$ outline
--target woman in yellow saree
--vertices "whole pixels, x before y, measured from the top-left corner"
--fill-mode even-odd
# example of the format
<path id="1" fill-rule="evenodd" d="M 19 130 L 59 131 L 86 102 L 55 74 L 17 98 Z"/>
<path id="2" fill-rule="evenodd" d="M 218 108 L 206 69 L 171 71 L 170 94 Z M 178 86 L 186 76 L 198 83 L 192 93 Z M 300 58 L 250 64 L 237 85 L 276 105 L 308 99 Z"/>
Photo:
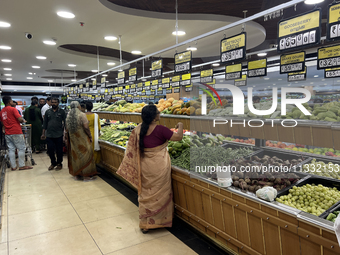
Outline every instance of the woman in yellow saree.
<path id="1" fill-rule="evenodd" d="M 117 172 L 120 175 L 138 189 L 139 213 L 140 222 L 139 226 L 143 233 L 147 233 L 149 229 L 168 227 L 172 227 L 173 211 L 173 195 L 171 181 L 171 164 L 170 157 L 167 150 L 168 140 L 179 141 L 183 138 L 183 124 L 178 122 L 178 133 L 174 133 L 169 128 L 155 124 L 160 118 L 160 113 L 155 105 L 148 105 L 143 108 L 142 113 L 142 118 L 143 122 L 132 131 L 127 147 L 124 158 Z"/>
<path id="2" fill-rule="evenodd" d="M 75 101 L 70 104 L 71 109 L 66 119 L 67 138 L 68 152 L 68 161 L 69 173 L 77 179 L 84 179 L 84 181 L 91 180 L 93 176 L 97 174 L 96 167 L 93 156 L 92 143 L 92 138 L 91 133 L 88 126 L 89 123 L 87 119 L 85 114 L 80 111 L 80 106 L 78 102 Z"/>

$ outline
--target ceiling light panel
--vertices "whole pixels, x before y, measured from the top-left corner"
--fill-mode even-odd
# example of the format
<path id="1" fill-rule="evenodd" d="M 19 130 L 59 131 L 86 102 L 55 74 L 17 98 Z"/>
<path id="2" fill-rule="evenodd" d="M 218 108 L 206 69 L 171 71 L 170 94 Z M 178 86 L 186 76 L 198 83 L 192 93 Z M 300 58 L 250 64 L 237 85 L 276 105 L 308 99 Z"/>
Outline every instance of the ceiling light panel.
<path id="1" fill-rule="evenodd" d="M 105 40 L 112 41 L 117 40 L 117 37 L 113 36 L 105 36 L 104 38 Z"/>
<path id="2" fill-rule="evenodd" d="M 36 56 L 37 59 L 41 60 L 45 60 L 47 58 L 44 56 Z"/>
<path id="3" fill-rule="evenodd" d="M 0 45 L 0 49 L 5 50 L 11 50 L 11 47 L 9 46 L 4 45 Z"/>
<path id="4" fill-rule="evenodd" d="M 64 11 L 60 11 L 56 13 L 58 14 L 57 15 L 61 17 L 71 19 L 75 17 L 75 15 L 73 13 Z"/>
<path id="5" fill-rule="evenodd" d="M 2 21 L 0 21 L 0 27 L 7 28 L 5 27 L 9 27 L 12 25 L 10 23 Z"/>
<path id="6" fill-rule="evenodd" d="M 47 45 L 56 45 L 56 42 L 51 40 L 44 40 L 43 43 Z"/>

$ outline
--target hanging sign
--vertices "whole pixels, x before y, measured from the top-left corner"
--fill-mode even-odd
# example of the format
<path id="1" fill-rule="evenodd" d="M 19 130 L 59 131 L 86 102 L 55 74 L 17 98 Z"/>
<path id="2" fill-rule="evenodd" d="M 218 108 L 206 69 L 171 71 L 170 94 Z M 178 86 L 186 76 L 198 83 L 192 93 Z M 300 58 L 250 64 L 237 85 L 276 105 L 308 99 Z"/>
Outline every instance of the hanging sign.
<path id="1" fill-rule="evenodd" d="M 165 88 L 169 88 L 170 86 L 170 78 L 163 78 L 162 81 L 162 87 Z"/>
<path id="2" fill-rule="evenodd" d="M 175 57 L 175 73 L 187 72 L 191 71 L 192 51 L 186 51 L 184 52 L 175 54 L 174 59 Z"/>
<path id="3" fill-rule="evenodd" d="M 181 80 L 180 84 L 181 86 L 185 86 L 191 84 L 191 73 L 187 73 L 189 74 L 184 74 L 181 76 Z"/>
<path id="4" fill-rule="evenodd" d="M 186 93 L 187 92 L 191 92 L 193 89 L 193 87 L 191 83 L 190 85 L 186 85 L 185 88 Z"/>
<path id="5" fill-rule="evenodd" d="M 118 87 L 115 87 L 114 89 L 114 93 L 115 95 L 118 94 Z"/>
<path id="6" fill-rule="evenodd" d="M 161 87 L 160 86 L 157 90 L 157 95 L 163 94 L 163 88 Z"/>
<path id="7" fill-rule="evenodd" d="M 301 72 L 298 72 L 288 73 L 288 82 L 302 81 L 306 80 L 307 76 L 307 68 L 305 65 L 305 70 Z"/>
<path id="8" fill-rule="evenodd" d="M 119 100 L 123 97 L 119 94 L 115 96 L 115 99 Z"/>
<path id="9" fill-rule="evenodd" d="M 172 87 L 171 86 L 168 88 L 166 88 L 166 94 L 172 94 Z"/>
<path id="10" fill-rule="evenodd" d="M 174 87 L 178 87 L 180 85 L 179 80 L 180 82 L 180 76 L 179 75 L 177 76 L 173 76 L 171 79 L 171 81 L 170 86 Z"/>
<path id="11" fill-rule="evenodd" d="M 98 81 L 94 80 L 92 82 L 92 91 L 95 91 L 97 87 L 96 84 L 97 86 L 97 82 Z"/>
<path id="12" fill-rule="evenodd" d="M 142 90 L 141 95 L 144 96 L 146 95 L 146 91 L 144 90 Z"/>
<path id="13" fill-rule="evenodd" d="M 267 59 L 259 59 L 261 60 L 252 61 L 248 62 L 248 70 L 247 74 L 248 78 L 260 77 L 268 75 L 267 74 Z"/>
<path id="14" fill-rule="evenodd" d="M 240 63 L 238 64 L 230 65 L 226 66 L 226 70 L 225 79 L 227 80 L 231 80 L 240 79 L 242 76 L 242 64 Z"/>
<path id="15" fill-rule="evenodd" d="M 143 83 L 138 83 L 137 86 L 136 92 L 137 90 L 137 92 L 141 92 L 143 89 Z"/>
<path id="16" fill-rule="evenodd" d="M 136 84 L 131 84 L 130 87 L 130 93 L 135 93 L 136 91 Z"/>
<path id="17" fill-rule="evenodd" d="M 130 85 L 126 85 L 125 88 L 125 93 L 130 93 Z"/>
<path id="18" fill-rule="evenodd" d="M 242 78 L 240 79 L 235 80 L 234 83 L 235 86 L 246 86 L 247 84 L 247 75 L 242 75 Z"/>
<path id="19" fill-rule="evenodd" d="M 120 94 L 124 93 L 123 92 L 124 87 L 123 86 L 119 86 L 118 89 L 118 93 Z"/>
<path id="20" fill-rule="evenodd" d="M 144 84 L 144 89 L 145 91 L 149 91 L 151 88 L 150 87 L 150 83 L 151 85 L 150 81 L 146 81 Z"/>
<path id="21" fill-rule="evenodd" d="M 332 41 L 340 39 L 340 3 L 335 3 L 328 6 L 328 13 L 327 32 L 327 39 L 328 41 Z"/>
<path id="22" fill-rule="evenodd" d="M 133 82 L 137 80 L 137 69 L 136 67 L 134 68 L 129 69 L 129 82 Z"/>
<path id="23" fill-rule="evenodd" d="M 323 47 L 318 49 L 318 57 L 317 68 L 318 70 L 321 69 L 331 68 L 340 67 L 340 45 L 335 45 L 337 46 Z"/>
<path id="24" fill-rule="evenodd" d="M 222 63 L 228 63 L 242 60 L 246 58 L 246 33 L 244 32 L 236 36 L 231 37 L 221 40 L 220 46 L 221 50 L 220 58 Z"/>
<path id="25" fill-rule="evenodd" d="M 150 91 L 150 95 L 155 95 L 156 94 L 156 90 L 152 89 Z"/>
<path id="26" fill-rule="evenodd" d="M 88 95 L 87 100 L 93 100 L 93 97 L 90 95 Z"/>
<path id="27" fill-rule="evenodd" d="M 130 95 L 125 96 L 125 100 L 128 101 L 132 101 L 133 100 L 133 96 L 129 94 Z"/>
<path id="28" fill-rule="evenodd" d="M 153 61 L 151 65 L 151 76 L 152 78 L 161 77 L 162 75 L 163 66 L 162 65 L 162 60 L 156 60 L 158 61 Z"/>
<path id="29" fill-rule="evenodd" d="M 80 84 L 78 90 L 78 92 L 83 92 L 83 84 Z"/>
<path id="30" fill-rule="evenodd" d="M 140 97 L 136 95 L 135 95 L 133 99 L 136 100 L 140 100 Z"/>
<path id="31" fill-rule="evenodd" d="M 173 93 L 180 93 L 180 87 L 175 87 Z"/>
<path id="32" fill-rule="evenodd" d="M 118 84 L 124 84 L 125 82 L 125 73 L 123 70 L 122 72 L 118 72 L 118 76 L 117 81 Z"/>
<path id="33" fill-rule="evenodd" d="M 113 93 L 114 89 L 112 88 L 109 89 L 109 94 L 112 95 L 113 95 Z"/>
<path id="34" fill-rule="evenodd" d="M 102 77 L 101 80 L 101 88 L 105 88 L 106 86 L 106 77 Z"/>
<path id="35" fill-rule="evenodd" d="M 304 51 L 296 53 L 281 55 L 280 60 L 280 74 L 295 72 L 300 72 L 304 70 L 305 70 L 305 53 Z"/>
<path id="36" fill-rule="evenodd" d="M 340 68 L 331 68 L 329 69 L 325 69 L 324 74 L 324 78 L 335 78 L 340 77 Z"/>
<path id="37" fill-rule="evenodd" d="M 156 98 L 153 96 L 149 96 L 149 100 L 154 100 Z"/>
<path id="38" fill-rule="evenodd" d="M 312 45 L 319 44 L 321 36 L 321 9 L 317 9 L 302 15 L 297 16 L 293 18 L 283 20 L 278 23 L 278 52 L 282 52 L 291 50 L 295 50 L 304 47 Z"/>
<path id="39" fill-rule="evenodd" d="M 203 83 L 208 83 L 213 81 L 213 69 L 207 69 L 209 70 L 204 70 L 200 72 L 200 82 Z"/>
<path id="40" fill-rule="evenodd" d="M 90 88 L 90 86 L 89 82 L 86 82 L 85 87 L 86 87 L 85 91 L 89 92 Z"/>
<path id="41" fill-rule="evenodd" d="M 153 80 L 152 83 L 151 89 L 155 89 L 154 90 L 158 88 L 158 82 L 160 81 L 156 80 Z"/>
<path id="42" fill-rule="evenodd" d="M 108 89 L 106 89 L 105 88 L 104 93 L 105 96 L 109 95 L 109 93 Z"/>

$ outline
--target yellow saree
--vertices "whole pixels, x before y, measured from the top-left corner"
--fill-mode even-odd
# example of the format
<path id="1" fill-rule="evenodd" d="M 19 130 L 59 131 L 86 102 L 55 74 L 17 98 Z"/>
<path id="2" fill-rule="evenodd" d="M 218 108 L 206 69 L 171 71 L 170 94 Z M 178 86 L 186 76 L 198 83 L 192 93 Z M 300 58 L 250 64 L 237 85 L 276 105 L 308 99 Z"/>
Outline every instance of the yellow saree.
<path id="1" fill-rule="evenodd" d="M 142 229 L 150 229 L 168 227 L 172 227 L 173 211 L 173 196 L 171 184 L 171 164 L 170 157 L 167 151 L 167 142 L 155 148 L 145 148 L 143 157 L 140 156 L 139 147 L 139 137 L 141 125 L 138 125 L 132 132 L 128 143 L 124 158 L 117 172 L 121 176 L 138 189 L 139 213 L 140 222 L 139 227 Z"/>

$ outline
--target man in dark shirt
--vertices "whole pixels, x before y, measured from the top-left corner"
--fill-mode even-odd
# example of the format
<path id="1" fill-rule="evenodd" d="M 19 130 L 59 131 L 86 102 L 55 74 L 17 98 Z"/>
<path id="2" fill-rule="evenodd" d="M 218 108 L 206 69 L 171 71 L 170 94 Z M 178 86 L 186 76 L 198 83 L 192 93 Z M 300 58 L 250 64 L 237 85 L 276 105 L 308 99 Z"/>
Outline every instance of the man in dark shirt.
<path id="1" fill-rule="evenodd" d="M 65 111 L 59 108 L 59 98 L 52 98 L 51 102 L 52 108 L 47 110 L 44 116 L 43 130 L 41 138 L 42 140 L 46 139 L 48 154 L 51 160 L 51 164 L 48 170 L 53 170 L 56 166 L 56 170 L 62 170 L 63 152 L 63 138 L 66 116 Z M 55 154 L 57 154 L 57 159 L 56 161 Z"/>
<path id="2" fill-rule="evenodd" d="M 39 101 L 39 105 L 38 106 L 41 111 L 42 107 L 46 104 L 46 102 L 44 98 L 40 98 Z"/>

